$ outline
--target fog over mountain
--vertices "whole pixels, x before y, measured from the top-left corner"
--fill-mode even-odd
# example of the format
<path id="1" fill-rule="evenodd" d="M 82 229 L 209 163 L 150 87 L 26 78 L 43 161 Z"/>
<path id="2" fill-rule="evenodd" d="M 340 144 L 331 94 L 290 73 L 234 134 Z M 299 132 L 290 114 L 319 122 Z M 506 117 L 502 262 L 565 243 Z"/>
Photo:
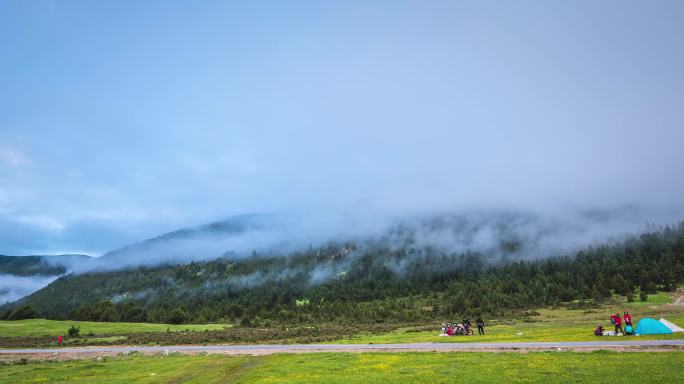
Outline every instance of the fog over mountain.
<path id="1" fill-rule="evenodd" d="M 332 244 L 350 244 L 356 249 L 381 246 L 391 249 L 409 247 L 420 249 L 428 247 L 452 254 L 476 252 L 486 255 L 492 264 L 504 261 L 529 260 L 572 253 L 578 249 L 596 244 L 610 244 L 621 240 L 625 237 L 656 228 L 664 223 L 676 224 L 675 215 L 665 222 L 666 215 L 658 217 L 658 222 L 648 221 L 642 210 L 635 207 L 621 207 L 620 209 L 569 213 L 559 218 L 526 212 L 502 211 L 472 211 L 448 214 L 412 216 L 383 221 L 372 221 L 359 217 L 329 218 L 324 222 L 317 217 L 256 214 L 243 215 L 201 226 L 174 231 L 109 252 L 96 259 L 79 260 L 69 265 L 69 272 L 80 273 L 95 270 L 112 270 L 147 265 L 186 263 L 226 257 L 237 260 L 250 257 L 255 253 L 287 258 L 290 254 L 311 248 L 320 248 Z"/>
<path id="2" fill-rule="evenodd" d="M 0 305 L 15 301 L 44 287 L 59 277 L 60 276 L 21 276 L 0 274 Z"/>
<path id="3" fill-rule="evenodd" d="M 86 261 L 90 258 L 84 255 L 26 256 L 10 256 L 0 255 L 0 305 L 5 303 L 14 301 L 44 287 L 56 279 L 80 265 L 85 265 Z"/>

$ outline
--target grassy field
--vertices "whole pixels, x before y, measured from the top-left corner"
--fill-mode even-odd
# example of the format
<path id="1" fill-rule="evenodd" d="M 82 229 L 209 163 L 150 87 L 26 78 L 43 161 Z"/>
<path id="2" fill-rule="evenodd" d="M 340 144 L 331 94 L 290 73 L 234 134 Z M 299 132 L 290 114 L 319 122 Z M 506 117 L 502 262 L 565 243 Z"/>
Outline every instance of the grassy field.
<path id="1" fill-rule="evenodd" d="M 592 333 L 598 323 L 594 321 L 571 321 L 561 322 L 541 321 L 532 323 L 524 322 L 516 322 L 512 324 L 497 325 L 485 329 L 486 335 L 443 337 L 438 336 L 438 331 L 416 331 L 410 327 L 397 330 L 389 333 L 376 335 L 359 335 L 329 343 L 344 343 L 348 344 L 361 343 L 403 343 L 426 342 L 452 343 L 475 342 L 519 342 L 558 341 L 594 341 L 598 339 Z M 684 333 L 676 333 L 667 335 L 657 335 L 629 336 L 629 338 L 643 340 L 668 339 L 684 339 Z M 684 324 L 684 315 L 666 317 L 676 324 Z M 612 329 L 607 322 L 603 322 L 605 328 Z"/>
<path id="2" fill-rule="evenodd" d="M 533 382 L 562 383 L 570 382 L 587 383 L 613 381 L 623 383 L 684 383 L 684 352 L 679 351 L 655 353 L 595 351 L 585 353 L 569 352 L 493 353 L 470 352 L 466 353 L 364 353 L 280 354 L 264 356 L 184 355 L 180 354 L 145 356 L 139 354 L 95 359 L 72 360 L 64 362 L 30 361 L 0 362 L 0 383 L 126 383 L 130 382 L 153 383 L 185 382 L 190 383 L 371 383 L 414 382 L 445 383 Z M 669 305 L 672 298 L 666 292 L 650 296 L 648 301 L 629 303 L 619 300 L 600 308 L 587 309 L 543 308 L 529 313 L 521 319 L 499 319 L 495 325 L 487 328 L 487 336 L 459 337 L 438 337 L 438 326 L 419 326 L 346 337 L 334 343 L 476 342 L 596 340 L 591 331 L 599 322 L 608 327 L 608 314 L 626 310 L 632 314 L 636 323 L 642 317 L 666 318 L 680 325 L 684 324 L 684 307 Z M 160 332 L 153 335 L 173 335 L 163 331 L 222 329 L 222 324 L 176 326 L 160 324 L 65 322 L 40 320 L 0 322 L 0 335 L 51 335 L 74 325 L 81 326 L 82 331 L 105 335 L 122 335 L 134 332 Z M 102 336 L 82 340 L 91 344 L 118 340 L 125 336 Z M 640 340 L 659 338 L 683 339 L 684 333 L 660 336 L 640 336 Z"/>
<path id="3" fill-rule="evenodd" d="M 605 382 L 612 378 L 619 383 L 684 383 L 684 352 L 642 353 L 625 353 L 597 351 L 592 353 L 542 352 L 524 354 L 510 353 L 381 353 L 350 354 L 340 353 L 316 354 L 284 354 L 265 356 L 239 356 L 235 357 L 218 355 L 182 356 L 122 356 L 98 361 L 94 359 L 59 362 L 30 362 L 26 364 L 4 364 L 0 369 L 0 383 L 127 383 L 131 382 L 150 383 L 222 383 L 226 382 L 249 383 L 371 383 L 406 382 L 452 383 L 531 382 L 560 383 L 571 382 L 584 383 Z"/>
<path id="4" fill-rule="evenodd" d="M 46 346 L 55 341 L 50 339 L 28 341 L 14 340 L 10 341 L 12 337 L 53 337 L 66 334 L 68 328 L 73 325 L 81 327 L 81 335 L 85 336 L 92 332 L 95 336 L 66 340 L 68 345 L 120 344 L 124 343 L 143 344 L 260 343 L 306 343 L 310 342 L 353 343 L 469 342 L 550 341 L 577 341 L 596 340 L 592 330 L 600 323 L 610 330 L 608 318 L 610 313 L 630 311 L 636 324 L 642 317 L 665 318 L 684 327 L 684 306 L 669 305 L 673 298 L 670 293 L 663 292 L 648 296 L 648 301 L 627 303 L 624 299 L 616 298 L 609 305 L 590 309 L 542 308 L 529 312 L 521 317 L 497 319 L 494 323 L 486 327 L 486 336 L 474 336 L 438 337 L 440 323 L 405 326 L 394 324 L 381 324 L 371 327 L 362 324 L 305 326 L 282 329 L 278 326 L 272 329 L 242 328 L 224 328 L 230 326 L 225 324 L 175 325 L 140 323 L 108 323 L 40 320 L 0 321 L 0 340 L 4 348 L 24 346 Z M 655 336 L 640 336 L 639 339 L 684 339 L 684 333 Z M 196 331 L 210 330 L 215 332 L 176 332 L 185 330 Z"/>
<path id="5" fill-rule="evenodd" d="M 28 320 L 6 321 L 0 321 L 0 337 L 33 336 L 52 336 L 65 335 L 68 329 L 73 325 L 79 327 L 81 334 L 86 334 L 91 332 L 95 334 L 106 334 L 110 335 L 135 333 L 144 332 L 164 332 L 168 330 L 172 331 L 193 330 L 199 331 L 206 330 L 222 329 L 228 326 L 227 324 L 189 324 L 179 325 L 144 323 L 87 322 L 83 321 L 61 321 L 38 319 L 32 319 Z"/>
<path id="6" fill-rule="evenodd" d="M 664 317 L 678 325 L 684 326 L 684 306 L 667 305 L 673 301 L 669 293 L 661 292 L 650 296 L 648 301 L 630 303 L 618 299 L 615 303 L 598 308 L 590 309 L 544 308 L 535 310 L 536 314 L 524 319 L 513 319 L 485 328 L 486 335 L 443 337 L 439 337 L 439 327 L 435 324 L 435 329 L 427 331 L 416 328 L 407 327 L 383 334 L 361 334 L 331 343 L 401 343 L 424 342 L 487 342 L 564 341 L 583 341 L 596 340 L 593 331 L 599 323 L 608 329 L 612 329 L 608 317 L 612 313 L 628 311 L 632 315 L 635 326 L 642 317 L 652 317 L 657 319 Z M 641 340 L 660 339 L 684 339 L 684 332 L 667 335 L 654 335 L 633 337 Z"/>

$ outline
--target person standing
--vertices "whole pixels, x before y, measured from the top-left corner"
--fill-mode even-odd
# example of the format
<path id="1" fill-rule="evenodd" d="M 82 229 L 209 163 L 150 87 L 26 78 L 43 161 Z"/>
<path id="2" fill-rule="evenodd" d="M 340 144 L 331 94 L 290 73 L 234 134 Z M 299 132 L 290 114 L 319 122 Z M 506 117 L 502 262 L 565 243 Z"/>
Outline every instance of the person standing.
<path id="1" fill-rule="evenodd" d="M 58 345 L 59 347 L 63 346 L 63 336 L 61 335 L 59 335 L 57 339 Z"/>
<path id="2" fill-rule="evenodd" d="M 623 332 L 622 327 L 622 320 L 618 312 L 615 315 L 611 316 L 611 319 L 614 324 L 615 328 L 615 334 L 618 335 L 618 333 L 622 333 Z"/>
<path id="3" fill-rule="evenodd" d="M 623 318 L 624 317 L 625 326 L 632 326 L 632 320 L 631 315 L 627 312 L 625 310 Z"/>
<path id="4" fill-rule="evenodd" d="M 485 334 L 484 329 L 484 322 L 481 317 L 482 316 L 478 316 L 477 320 L 476 318 L 476 323 L 478 330 L 479 335 L 483 335 Z"/>

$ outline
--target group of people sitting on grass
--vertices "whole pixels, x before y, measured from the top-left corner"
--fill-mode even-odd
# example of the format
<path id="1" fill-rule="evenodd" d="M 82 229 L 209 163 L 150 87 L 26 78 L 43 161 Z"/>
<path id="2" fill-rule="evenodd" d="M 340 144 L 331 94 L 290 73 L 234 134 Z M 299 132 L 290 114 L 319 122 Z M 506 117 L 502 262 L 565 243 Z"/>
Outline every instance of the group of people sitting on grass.
<path id="1" fill-rule="evenodd" d="M 452 322 L 452 321 L 444 323 L 442 327 L 442 332 L 440 336 L 470 335 L 473 335 L 474 333 L 471 322 L 465 317 L 461 323 Z M 476 324 L 477 328 L 480 335 L 484 335 L 484 322 L 480 316 L 477 317 Z"/>
<path id="2" fill-rule="evenodd" d="M 604 329 L 602 325 L 598 325 L 594 332 L 595 336 L 611 336 L 634 335 L 635 331 L 632 321 L 632 317 L 626 310 L 622 319 L 619 313 L 610 316 L 610 321 L 614 326 L 614 331 L 608 331 Z M 624 331 L 622 326 L 623 318 L 625 324 Z"/>

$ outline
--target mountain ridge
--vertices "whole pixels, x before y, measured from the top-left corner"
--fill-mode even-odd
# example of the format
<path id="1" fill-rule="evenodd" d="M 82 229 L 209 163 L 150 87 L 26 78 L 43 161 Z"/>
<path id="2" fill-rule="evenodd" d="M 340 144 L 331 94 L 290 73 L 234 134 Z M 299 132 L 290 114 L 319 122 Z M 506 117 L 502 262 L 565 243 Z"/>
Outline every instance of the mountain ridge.
<path id="1" fill-rule="evenodd" d="M 676 226 L 632 236 L 618 243 L 588 247 L 567 256 L 558 255 L 536 260 L 511 260 L 493 262 L 480 252 L 444 252 L 436 248 L 407 245 L 395 247 L 373 244 L 330 243 L 326 246 L 306 249 L 286 256 L 255 253 L 249 258 L 218 257 L 212 260 L 66 275 L 10 306 L 33 305 L 40 313 L 49 318 L 106 321 L 194 322 L 244 319 L 249 323 L 265 321 L 301 322 L 342 319 L 353 321 L 392 321 L 478 313 L 504 314 L 508 311 L 564 302 L 599 302 L 615 293 L 627 295 L 675 287 L 684 280 L 684 221 Z M 432 308 L 427 314 L 423 308 Z"/>

